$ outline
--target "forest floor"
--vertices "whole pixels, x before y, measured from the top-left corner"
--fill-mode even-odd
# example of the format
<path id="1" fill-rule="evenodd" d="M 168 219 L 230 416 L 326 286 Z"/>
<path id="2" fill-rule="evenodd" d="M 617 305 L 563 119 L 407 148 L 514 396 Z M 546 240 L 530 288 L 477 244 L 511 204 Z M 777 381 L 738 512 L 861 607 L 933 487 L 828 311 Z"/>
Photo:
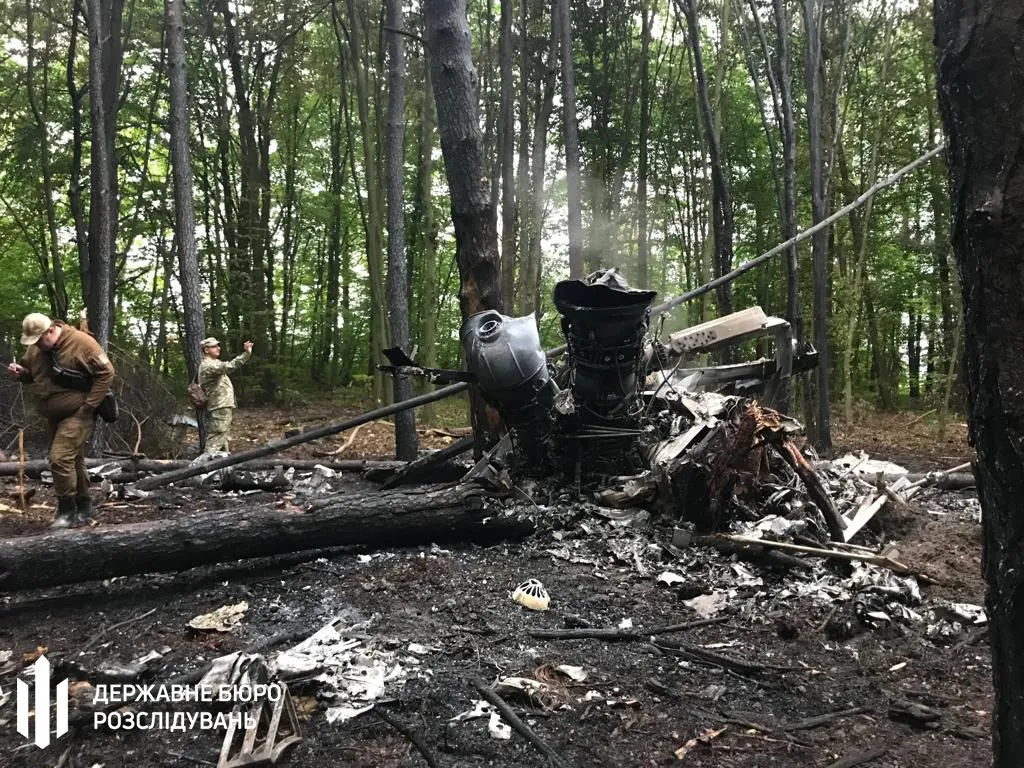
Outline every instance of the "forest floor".
<path id="1" fill-rule="evenodd" d="M 0 766 L 56 766 L 72 768 L 216 765 L 224 731 L 108 730 L 79 726 L 42 751 L 15 732 L 14 678 L 42 651 L 60 671 L 75 670 L 71 699 L 76 703 L 105 666 L 129 663 L 156 650 L 161 656 L 144 679 L 155 684 L 201 667 L 212 659 L 288 633 L 291 645 L 339 617 L 355 630 L 366 658 L 394 673 L 374 711 L 332 723 L 313 683 L 292 685 L 305 737 L 281 762 L 282 766 L 381 768 L 426 765 L 427 760 L 404 731 L 417 739 L 435 766 L 547 766 L 549 760 L 516 731 L 508 739 L 491 736 L 489 717 L 457 720 L 482 698 L 470 681 L 528 677 L 543 689 L 531 697 L 502 694 L 566 766 L 638 766 L 679 764 L 696 768 L 786 768 L 863 765 L 892 768 L 990 765 L 991 670 L 986 630 L 942 619 L 961 604 L 981 605 L 984 601 L 976 495 L 968 492 L 926 491 L 903 510 L 886 507 L 871 524 L 871 540 L 896 542 L 901 562 L 926 571 L 938 584 L 923 585 L 915 619 L 867 621 L 841 587 L 852 569 L 823 563 L 807 574 L 772 570 L 699 548 L 673 553 L 662 546 L 672 539 L 673 521 L 656 518 L 624 526 L 566 509 L 550 508 L 532 538 L 491 547 L 444 545 L 380 551 L 334 551 L 312 562 L 287 556 L 0 596 Z M 964 425 L 953 422 L 940 442 L 929 418 L 867 413 L 860 424 L 834 430 L 838 450 L 858 449 L 917 471 L 949 468 L 971 458 Z M 294 428 L 342 419 L 346 414 L 324 403 L 299 409 L 238 412 L 232 450 L 253 447 Z M 53 518 L 50 488 L 36 483 L 35 507 L 22 514 L 0 513 L 0 536 L 33 535 Z M 372 423 L 336 458 L 389 457 L 391 437 L 387 423 Z M 102 527 L 175 513 L 146 502 L 101 504 L 94 525 Z M 192 617 L 244 601 L 249 605 L 241 623 L 226 633 L 188 628 Z M 551 609 L 533 613 L 509 599 L 511 590 L 528 577 L 540 580 L 551 594 Z M 550 639 L 530 635 L 542 629 L 631 627 L 636 633 L 619 639 Z M 421 432 L 421 447 L 439 447 L 457 436 L 458 412 L 445 413 L 446 429 Z M 351 434 L 292 449 L 291 456 L 309 458 L 338 450 Z M 235 509 L 271 495 L 211 494 L 205 505 Z M 652 629 L 697 620 L 713 612 L 716 623 L 651 638 Z M 718 655 L 699 659 L 680 650 L 688 644 Z M 667 587 L 656 578 L 667 570 L 682 577 Z M 1 490 L 10 503 L 12 482 Z M 283 647 L 263 651 L 269 660 Z"/>

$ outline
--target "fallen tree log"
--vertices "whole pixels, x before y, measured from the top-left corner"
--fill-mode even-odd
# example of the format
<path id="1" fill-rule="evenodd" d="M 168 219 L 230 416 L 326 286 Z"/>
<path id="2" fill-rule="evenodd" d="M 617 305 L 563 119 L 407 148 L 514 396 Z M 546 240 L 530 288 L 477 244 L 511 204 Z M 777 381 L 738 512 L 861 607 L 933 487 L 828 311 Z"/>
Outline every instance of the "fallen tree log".
<path id="1" fill-rule="evenodd" d="M 373 492 L 341 495 L 316 501 L 304 509 L 285 510 L 266 504 L 229 512 L 196 512 L 165 520 L 104 527 L 65 530 L 0 540 L 0 592 L 52 586 L 142 573 L 183 570 L 202 565 L 335 546 L 404 546 L 446 541 L 469 540 L 485 543 L 523 537 L 533 532 L 534 524 L 530 518 L 503 510 L 500 501 L 477 486 L 431 487 L 414 492 Z"/>
<path id="2" fill-rule="evenodd" d="M 346 460 L 319 460 L 281 458 L 252 460 L 236 464 L 248 471 L 262 471 L 273 470 L 278 467 L 291 468 L 301 471 L 310 471 L 319 465 L 337 471 L 396 470 L 405 467 L 406 462 L 391 460 L 350 459 Z M 193 462 L 185 460 L 131 459 L 109 459 L 87 458 L 86 467 L 94 469 L 100 467 L 116 467 L 123 472 L 158 474 L 189 468 Z M 48 460 L 31 460 L 21 465 L 17 462 L 0 462 L 0 476 L 18 476 L 20 466 L 23 466 L 25 476 L 37 478 L 51 469 Z M 202 474 L 207 470 L 195 473 Z"/>

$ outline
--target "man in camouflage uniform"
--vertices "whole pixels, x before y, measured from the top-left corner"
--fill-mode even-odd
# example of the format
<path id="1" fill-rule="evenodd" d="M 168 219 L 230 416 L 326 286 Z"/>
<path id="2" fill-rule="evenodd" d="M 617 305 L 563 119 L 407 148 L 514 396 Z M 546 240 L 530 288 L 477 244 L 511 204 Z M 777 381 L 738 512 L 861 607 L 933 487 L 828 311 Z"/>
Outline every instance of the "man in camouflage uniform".
<path id="1" fill-rule="evenodd" d="M 115 374 L 112 364 L 98 343 L 90 334 L 40 313 L 32 313 L 24 318 L 21 341 L 27 348 L 21 362 L 11 362 L 7 368 L 10 375 L 29 385 L 47 422 L 49 445 L 49 461 L 58 502 L 56 517 L 50 528 L 64 528 L 87 523 L 92 513 L 88 474 L 85 465 L 85 445 L 93 427 L 97 409 L 112 386 Z M 70 388 L 58 380 L 54 366 L 87 376 L 92 384 L 88 391 Z"/>
<path id="2" fill-rule="evenodd" d="M 216 338 L 210 337 L 201 342 L 203 357 L 198 373 L 198 381 L 207 398 L 207 405 L 211 418 L 210 432 L 207 438 L 205 449 L 207 452 L 218 451 L 228 452 L 228 436 L 236 403 L 233 386 L 228 374 L 241 367 L 250 359 L 253 344 L 250 340 L 244 343 L 244 352 L 228 362 L 220 361 L 220 343 Z"/>

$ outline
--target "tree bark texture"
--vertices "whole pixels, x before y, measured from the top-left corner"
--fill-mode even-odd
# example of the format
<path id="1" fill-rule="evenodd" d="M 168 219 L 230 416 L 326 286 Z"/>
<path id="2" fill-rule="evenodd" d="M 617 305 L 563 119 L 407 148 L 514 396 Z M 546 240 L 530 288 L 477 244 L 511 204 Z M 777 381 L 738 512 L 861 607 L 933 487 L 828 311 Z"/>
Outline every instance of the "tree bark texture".
<path id="1" fill-rule="evenodd" d="M 695 0 L 676 0 L 681 6 L 686 20 L 690 46 L 692 50 L 699 110 L 707 138 L 712 180 L 712 227 L 714 242 L 714 277 L 720 277 L 731 270 L 733 251 L 733 217 L 730 190 L 726 176 L 718 128 L 712 112 L 701 48 L 700 35 Z M 720 317 L 732 313 L 731 284 L 726 283 L 715 290 Z"/>
<path id="2" fill-rule="evenodd" d="M 502 227 L 501 240 L 501 278 L 503 302 L 510 308 L 514 305 L 516 250 L 517 197 L 513 175 L 515 128 L 513 104 L 512 59 L 512 32 L 513 0 L 500 0 L 500 26 L 499 49 L 500 71 L 500 108 L 498 127 L 500 162 Z"/>
<path id="3" fill-rule="evenodd" d="M 46 587 L 133 574 L 182 570 L 205 564 L 335 546 L 400 546 L 469 539 L 484 542 L 524 537 L 534 530 L 531 519 L 499 511 L 477 487 L 435 488 L 412 493 L 401 492 L 350 494 L 319 500 L 305 509 L 282 510 L 274 506 L 257 506 L 229 512 L 197 512 L 167 520 L 91 529 L 77 529 L 0 540 L 0 591 Z"/>
<path id="4" fill-rule="evenodd" d="M 76 83 L 76 62 L 78 54 L 78 41 L 80 25 L 83 20 L 83 0 L 73 0 L 71 12 L 71 25 L 65 71 L 65 78 L 70 101 L 72 140 L 70 176 L 68 194 L 69 206 L 75 224 L 76 248 L 78 256 L 82 298 L 85 306 L 88 306 L 91 286 L 89 277 L 91 273 L 87 224 L 82 199 L 82 150 L 83 146 L 82 125 L 82 101 L 89 84 L 79 87 Z"/>
<path id="5" fill-rule="evenodd" d="M 461 280 L 460 302 L 463 318 L 488 309 L 503 310 L 500 288 L 500 261 L 497 244 L 496 213 L 490 199 L 484 164 L 482 137 L 478 117 L 477 74 L 471 59 L 471 43 L 464 0 L 426 0 L 424 6 L 426 41 L 442 151 L 445 163 L 456 242 L 456 254 Z"/>
<path id="6" fill-rule="evenodd" d="M 570 279 L 578 279 L 584 277 L 584 265 L 582 235 L 582 194 L 579 149 L 578 124 L 575 90 L 575 69 L 572 46 L 571 7 L 569 0 L 557 0 L 558 14 L 558 27 L 561 39 L 563 123 L 568 200 L 567 199 Z"/>
<path id="7" fill-rule="evenodd" d="M 26 0 L 26 94 L 34 118 L 38 141 L 41 181 L 41 201 L 45 212 L 47 237 L 46 248 L 37 250 L 43 279 L 50 298 L 52 317 L 67 319 L 68 301 L 58 231 L 51 142 L 48 124 L 48 100 L 39 100 L 35 79 L 35 45 L 33 37 L 33 22 L 36 15 L 32 8 L 31 0 Z M 53 36 L 49 24 L 44 39 L 45 46 L 40 64 L 44 95 L 47 90 Z"/>
<path id="8" fill-rule="evenodd" d="M 368 68 L 369 54 L 364 43 L 369 37 L 360 8 L 354 0 L 346 0 L 349 24 L 346 31 L 350 53 L 349 62 L 353 69 L 367 201 L 366 246 L 370 296 L 370 356 L 373 369 L 373 391 L 375 400 L 380 403 L 390 398 L 385 391 L 384 374 L 375 367 L 383 360 L 381 352 L 389 335 L 386 310 L 386 284 L 382 230 L 384 226 L 385 204 L 383 190 L 378 171 L 379 122 L 374 119 L 377 115 L 371 115 L 370 106 L 372 85 Z"/>
<path id="9" fill-rule="evenodd" d="M 782 238 L 784 242 L 796 236 L 798 227 L 796 203 L 796 147 L 797 137 L 793 109 L 789 43 L 789 21 L 785 0 L 773 0 L 777 39 L 777 75 L 781 113 L 781 129 L 783 165 Z M 787 288 L 786 319 L 792 324 L 794 337 L 801 348 L 805 342 L 802 312 L 799 297 L 799 252 L 795 244 L 787 251 Z M 779 408 L 784 412 L 790 411 L 791 380 L 783 382 L 779 400 Z"/>
<path id="10" fill-rule="evenodd" d="M 419 96 L 421 103 L 417 173 L 417 195 L 414 239 L 418 245 L 419 275 L 421 287 L 420 331 L 419 336 L 423 351 L 420 358 L 424 367 L 438 368 L 437 342 L 438 290 L 438 263 L 437 246 L 438 226 L 435 218 L 432 186 L 434 166 L 433 158 L 436 118 L 430 80 L 429 67 L 424 66 L 424 90 Z M 421 415 L 424 422 L 432 423 L 436 409 L 432 405 L 425 406 Z M 424 381 L 422 388 L 423 393 L 433 391 L 433 385 Z"/>
<path id="11" fill-rule="evenodd" d="M 649 288 L 648 241 L 648 186 L 649 164 L 648 160 L 651 110 L 650 97 L 650 53 L 651 25 L 656 9 L 656 3 L 649 9 L 646 1 L 641 4 L 642 22 L 641 26 L 640 97 L 640 124 L 637 190 L 638 202 L 637 279 L 636 287 L 645 289 Z"/>
<path id="12" fill-rule="evenodd" d="M 802 0 L 806 42 L 805 77 L 807 97 L 808 142 L 811 180 L 812 225 L 816 225 L 827 217 L 827 203 L 821 120 L 821 35 L 823 9 L 821 0 Z M 821 453 L 828 455 L 832 454 L 830 396 L 831 355 L 828 344 L 827 322 L 829 315 L 828 291 L 829 287 L 828 258 L 829 228 L 824 228 L 814 234 L 812 241 L 812 264 L 814 291 L 813 303 L 815 342 L 819 356 L 819 363 L 816 372 L 816 421 L 814 427 L 814 444 Z"/>
<path id="13" fill-rule="evenodd" d="M 935 0 L 934 6 L 938 98 L 946 133 L 952 219 L 952 237 L 962 289 L 971 442 L 977 449 L 976 473 L 983 514 L 983 567 L 988 586 L 986 608 L 989 616 L 995 690 L 992 733 L 996 768 L 1016 768 L 1024 763 L 1024 577 L 1024 421 L 1024 205 L 1024 144 L 1020 141 L 1024 119 L 1024 59 L 1021 54 L 1020 31 L 1024 25 L 1023 0 Z"/>
<path id="14" fill-rule="evenodd" d="M 463 319 L 489 309 L 504 311 L 501 293 L 501 273 L 495 207 L 489 194 L 478 113 L 477 74 L 471 59 L 471 42 L 466 10 L 466 0 L 425 0 L 424 7 L 426 48 L 437 113 L 441 147 L 446 169 L 456 244 L 456 259 L 460 276 L 460 306 Z M 484 443 L 495 441 L 501 421 L 495 411 L 485 406 L 473 390 L 471 394 L 474 429 L 480 439 L 477 454 Z"/>
<path id="15" fill-rule="evenodd" d="M 185 39 L 182 0 L 167 0 L 165 4 L 170 106 L 169 125 L 172 172 L 175 203 L 175 237 L 177 248 L 184 320 L 185 342 L 184 356 L 190 381 L 196 379 L 201 356 L 200 343 L 205 336 L 205 326 L 201 290 L 201 282 L 197 259 L 195 236 L 195 220 L 193 204 L 193 182 L 189 136 L 187 74 L 185 52 Z M 206 425 L 198 408 L 195 415 L 200 426 L 200 444 L 205 444 Z"/>
<path id="16" fill-rule="evenodd" d="M 405 61 L 404 36 L 398 32 L 403 26 L 402 0 L 387 0 L 388 83 L 386 166 L 388 243 L 387 248 L 387 285 L 390 337 L 391 345 L 407 349 L 410 341 L 410 329 L 407 261 L 405 248 L 404 205 L 404 143 Z M 396 458 L 407 461 L 416 458 L 417 442 L 415 413 L 412 409 L 395 414 Z M 409 399 L 413 393 L 412 381 L 406 376 L 395 376 L 393 382 L 394 402 L 400 402 Z"/>
<path id="17" fill-rule="evenodd" d="M 84 296 L 88 310 L 90 327 L 100 345 L 105 349 L 109 343 L 112 324 L 112 288 L 114 273 L 114 255 L 118 217 L 117 164 L 114 146 L 122 54 L 121 27 L 122 0 L 87 0 L 89 37 L 89 85 L 91 141 L 91 172 L 89 246 L 88 278 L 82 283 L 89 286 L 89 294 Z"/>

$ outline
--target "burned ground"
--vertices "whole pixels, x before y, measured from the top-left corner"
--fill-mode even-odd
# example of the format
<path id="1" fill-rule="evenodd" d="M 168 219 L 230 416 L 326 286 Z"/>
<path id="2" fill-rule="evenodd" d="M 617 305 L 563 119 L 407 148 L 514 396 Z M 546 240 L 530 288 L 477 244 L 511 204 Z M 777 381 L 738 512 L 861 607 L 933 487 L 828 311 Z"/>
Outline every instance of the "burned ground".
<path id="1" fill-rule="evenodd" d="M 141 673 L 140 681 L 158 683 L 202 667 L 213 658 L 272 641 L 261 653 L 269 659 L 338 618 L 366 652 L 404 670 L 371 712 L 331 724 L 321 682 L 297 680 L 290 687 L 303 720 L 304 738 L 282 762 L 287 765 L 417 766 L 425 757 L 384 716 L 418 738 L 437 766 L 541 766 L 549 761 L 516 731 L 507 740 L 491 737 L 488 717 L 454 720 L 482 698 L 471 680 L 506 681 L 503 696 L 544 742 L 568 765 L 817 766 L 979 766 L 989 764 L 990 664 L 984 629 L 971 626 L 961 605 L 983 603 L 977 503 L 971 492 L 925 492 L 906 509 L 885 508 L 864 535 L 873 542 L 895 540 L 902 560 L 940 583 L 920 586 L 921 598 L 887 608 L 888 621 L 872 616 L 892 585 L 857 591 L 858 566 L 814 560 L 810 571 L 777 570 L 699 547 L 673 550 L 673 520 L 642 515 L 614 515 L 558 495 L 543 500 L 537 533 L 524 542 L 486 547 L 448 544 L 387 551 L 332 550 L 304 560 L 290 556 L 1 597 L 0 620 L 0 690 L 10 694 L 17 674 L 41 652 L 74 680 L 118 679 L 113 670 L 156 651 L 161 656 Z M 0 766 L 178 766 L 216 764 L 224 731 L 98 731 L 79 727 L 43 751 L 27 744 L 14 730 L 14 703 L 0 705 Z M 921 471 L 960 464 L 966 450 L 960 432 L 940 446 L 908 441 L 906 421 L 867 425 L 841 437 L 842 443 Z M 109 502 L 99 509 L 98 526 L 173 515 L 190 505 L 240 507 L 270 494 L 225 495 L 170 492 L 161 501 Z M 244 601 L 249 605 L 241 623 L 231 632 L 200 632 L 187 626 L 192 617 Z M 279 433 L 292 415 L 242 414 L 237 449 Z M 549 611 L 531 612 L 509 599 L 517 583 L 538 578 L 552 595 Z M 343 456 L 380 455 L 387 450 L 387 426 L 372 424 Z M 28 515 L 0 517 L 0 536 L 39 532 L 50 511 L 30 510 Z M 587 630 L 619 627 L 619 637 L 568 639 L 535 636 L 543 630 Z M 532 696 L 512 694 L 515 677 L 542 684 Z M 705 618 L 715 622 L 672 633 L 657 630 Z M 304 450 L 329 451 L 345 443 L 345 435 Z M 43 485 L 32 500 L 46 505 L 49 491 Z M 874 753 L 873 762 L 838 761 Z M 89 689 L 73 685 L 73 701 Z M 450 437 L 425 435 L 436 446 Z"/>

